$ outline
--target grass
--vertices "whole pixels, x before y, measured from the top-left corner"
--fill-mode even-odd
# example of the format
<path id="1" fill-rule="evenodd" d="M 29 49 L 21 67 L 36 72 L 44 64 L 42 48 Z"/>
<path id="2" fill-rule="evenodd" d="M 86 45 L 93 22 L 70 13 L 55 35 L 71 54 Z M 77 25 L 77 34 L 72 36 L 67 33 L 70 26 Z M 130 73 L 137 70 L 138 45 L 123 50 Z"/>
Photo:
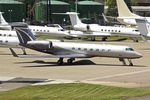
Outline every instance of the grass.
<path id="1" fill-rule="evenodd" d="M 0 95 L 0 100 L 123 100 L 129 97 L 141 96 L 150 94 L 150 90 L 144 90 L 132 89 L 116 87 L 106 86 L 99 85 L 83 84 L 78 83 L 76 84 L 62 84 L 52 85 L 34 86 L 28 86 L 14 90 L 9 91 L 5 92 L 1 92 Z"/>

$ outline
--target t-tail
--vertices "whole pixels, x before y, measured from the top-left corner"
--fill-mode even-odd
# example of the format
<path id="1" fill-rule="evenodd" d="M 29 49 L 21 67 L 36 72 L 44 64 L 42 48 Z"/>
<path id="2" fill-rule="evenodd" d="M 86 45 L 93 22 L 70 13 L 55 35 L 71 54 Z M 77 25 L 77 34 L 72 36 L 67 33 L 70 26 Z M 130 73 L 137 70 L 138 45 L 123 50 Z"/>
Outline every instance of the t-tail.
<path id="1" fill-rule="evenodd" d="M 136 21 L 138 27 L 138 31 L 139 30 L 141 35 L 145 37 L 150 37 L 150 22 L 148 22 L 146 18 L 137 18 Z"/>
<path id="2" fill-rule="evenodd" d="M 20 43 L 20 45 L 25 47 L 28 41 L 32 41 L 36 40 L 35 36 L 33 34 L 28 27 L 29 26 L 17 26 L 19 27 L 15 27 L 16 32 Z"/>
<path id="3" fill-rule="evenodd" d="M 68 13 L 65 13 L 69 15 L 72 26 L 83 24 L 79 18 L 78 15 L 78 13 L 74 12 L 66 12 Z"/>
<path id="4" fill-rule="evenodd" d="M 139 17 L 139 16 L 131 12 L 126 4 L 124 0 L 116 0 L 117 4 L 119 17 Z"/>
<path id="5" fill-rule="evenodd" d="M 3 25 L 9 25 L 4 18 L 2 14 L 4 13 L 2 12 L 0 12 L 0 24 Z"/>

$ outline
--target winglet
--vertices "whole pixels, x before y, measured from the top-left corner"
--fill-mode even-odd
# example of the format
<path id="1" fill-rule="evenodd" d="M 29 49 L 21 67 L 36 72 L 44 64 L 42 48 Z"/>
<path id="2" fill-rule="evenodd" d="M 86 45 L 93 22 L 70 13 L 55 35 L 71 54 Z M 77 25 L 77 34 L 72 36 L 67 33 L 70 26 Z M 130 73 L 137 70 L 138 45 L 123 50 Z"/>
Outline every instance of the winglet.
<path id="1" fill-rule="evenodd" d="M 11 52 L 14 57 L 19 57 L 16 53 L 12 48 L 9 48 Z"/>

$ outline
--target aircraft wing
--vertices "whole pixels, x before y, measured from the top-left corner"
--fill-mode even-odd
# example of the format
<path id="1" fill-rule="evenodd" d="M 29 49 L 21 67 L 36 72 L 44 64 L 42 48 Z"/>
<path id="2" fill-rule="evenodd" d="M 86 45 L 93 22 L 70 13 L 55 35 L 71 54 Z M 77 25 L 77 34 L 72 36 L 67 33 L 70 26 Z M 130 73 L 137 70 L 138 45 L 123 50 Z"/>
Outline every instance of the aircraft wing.
<path id="1" fill-rule="evenodd" d="M 57 55 L 55 56 L 51 55 L 53 56 L 49 55 L 21 55 L 17 57 L 21 58 L 85 58 L 89 57 L 83 54 L 71 54 L 69 55 Z"/>
<path id="2" fill-rule="evenodd" d="M 17 55 L 14 51 L 14 50 L 10 48 L 10 50 L 12 54 L 14 57 L 25 58 L 90 58 L 91 56 L 84 54 L 75 54 L 61 55 Z"/>
<path id="3" fill-rule="evenodd" d="M 111 33 L 106 33 L 94 32 L 84 32 L 81 34 L 69 34 L 71 35 L 84 36 L 111 36 Z"/>

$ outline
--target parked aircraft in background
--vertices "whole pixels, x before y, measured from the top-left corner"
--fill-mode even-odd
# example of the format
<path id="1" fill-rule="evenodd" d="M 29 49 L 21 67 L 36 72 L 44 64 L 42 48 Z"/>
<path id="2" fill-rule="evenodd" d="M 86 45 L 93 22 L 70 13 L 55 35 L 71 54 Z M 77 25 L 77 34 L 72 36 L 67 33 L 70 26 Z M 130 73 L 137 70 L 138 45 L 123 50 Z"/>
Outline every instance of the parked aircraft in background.
<path id="1" fill-rule="evenodd" d="M 117 2 L 118 11 L 119 17 L 117 18 L 120 23 L 128 25 L 137 25 L 135 18 L 146 18 L 147 21 L 150 22 L 150 18 L 148 17 L 143 17 L 135 14 L 131 12 L 124 1 L 125 0 L 116 0 Z"/>
<path id="2" fill-rule="evenodd" d="M 112 26 L 101 26 L 97 24 L 86 24 L 81 22 L 76 12 L 67 12 L 66 15 L 67 13 L 70 17 L 71 22 L 74 29 L 80 31 L 82 31 L 89 34 L 94 35 L 92 34 L 97 34 L 97 36 L 100 35 L 98 36 L 103 35 L 103 37 L 104 35 L 103 40 L 106 40 L 106 38 L 108 35 L 109 34 L 111 36 L 126 36 L 133 37 L 137 37 L 141 36 L 141 35 L 137 29 L 135 28 L 118 27 Z"/>
<path id="3" fill-rule="evenodd" d="M 56 62 L 60 65 L 63 64 L 63 59 L 66 58 L 70 58 L 67 60 L 68 64 L 72 64 L 76 57 L 77 58 L 83 58 L 100 57 L 104 57 L 117 58 L 125 64 L 126 64 L 125 60 L 123 59 L 128 59 L 130 67 L 131 66 L 133 66 L 131 59 L 141 58 L 142 56 L 142 55 L 135 51 L 131 48 L 126 46 L 105 45 L 92 44 L 80 43 L 59 42 L 55 42 L 42 40 L 36 40 L 35 37 L 31 31 L 26 27 L 16 27 L 15 29 L 17 33 L 18 38 L 20 43 L 19 44 L 24 47 L 34 50 L 44 53 L 51 54 L 55 56 L 39 56 L 38 59 L 39 57 L 44 58 L 59 58 L 58 62 Z M 18 55 L 12 50 L 11 49 L 12 54 L 16 57 L 18 57 Z M 23 57 L 38 57 L 36 56 L 32 56 L 27 55 Z"/>
<path id="4" fill-rule="evenodd" d="M 135 18 L 137 25 L 138 28 L 141 34 L 143 34 L 143 36 L 145 36 L 150 37 L 150 22 L 146 19 L 148 18 Z"/>

